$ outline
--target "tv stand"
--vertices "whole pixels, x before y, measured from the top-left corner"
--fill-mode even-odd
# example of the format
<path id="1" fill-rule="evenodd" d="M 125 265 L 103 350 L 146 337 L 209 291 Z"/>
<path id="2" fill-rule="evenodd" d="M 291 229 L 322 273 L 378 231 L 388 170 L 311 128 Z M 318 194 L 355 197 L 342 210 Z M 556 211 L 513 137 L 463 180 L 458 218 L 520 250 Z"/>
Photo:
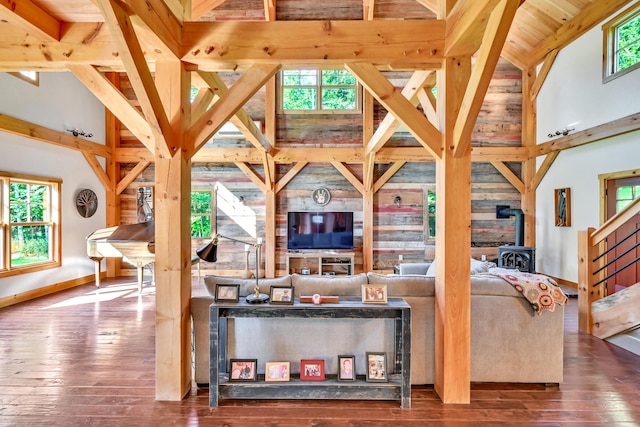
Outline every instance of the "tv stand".
<path id="1" fill-rule="evenodd" d="M 354 259 L 355 253 L 351 252 L 317 251 L 313 252 L 288 252 L 286 255 L 286 268 L 288 273 L 297 273 L 301 274 L 303 268 L 308 268 L 311 275 L 350 275 L 354 274 Z"/>

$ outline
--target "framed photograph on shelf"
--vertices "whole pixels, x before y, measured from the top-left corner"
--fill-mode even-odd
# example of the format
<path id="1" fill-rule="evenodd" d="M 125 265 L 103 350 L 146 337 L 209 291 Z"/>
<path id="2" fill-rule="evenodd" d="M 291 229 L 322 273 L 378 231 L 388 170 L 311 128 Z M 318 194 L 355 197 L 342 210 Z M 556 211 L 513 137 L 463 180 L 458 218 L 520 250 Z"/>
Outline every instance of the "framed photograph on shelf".
<path id="1" fill-rule="evenodd" d="M 239 300 L 239 284 L 216 284 L 215 301 L 238 302 Z"/>
<path id="2" fill-rule="evenodd" d="M 290 362 L 267 362 L 265 368 L 265 381 L 278 381 L 283 382 L 290 381 Z"/>
<path id="3" fill-rule="evenodd" d="M 355 381 L 356 377 L 355 372 L 355 355 L 338 355 L 338 381 Z"/>
<path id="4" fill-rule="evenodd" d="M 294 298 L 294 286 L 272 286 L 270 289 L 270 302 L 273 304 L 293 304 Z"/>
<path id="5" fill-rule="evenodd" d="M 367 365 L 366 370 L 366 381 L 373 382 L 388 382 L 387 368 L 386 357 L 386 353 L 378 352 L 366 352 L 366 361 Z"/>
<path id="6" fill-rule="evenodd" d="M 257 359 L 230 359 L 229 381 L 257 381 Z"/>
<path id="7" fill-rule="evenodd" d="M 309 381 L 322 381 L 325 379 L 325 375 L 324 360 L 311 360 L 303 359 L 300 363 L 300 380 Z"/>
<path id="8" fill-rule="evenodd" d="M 378 303 L 383 304 L 387 303 L 387 285 L 362 285 L 362 303 Z"/>

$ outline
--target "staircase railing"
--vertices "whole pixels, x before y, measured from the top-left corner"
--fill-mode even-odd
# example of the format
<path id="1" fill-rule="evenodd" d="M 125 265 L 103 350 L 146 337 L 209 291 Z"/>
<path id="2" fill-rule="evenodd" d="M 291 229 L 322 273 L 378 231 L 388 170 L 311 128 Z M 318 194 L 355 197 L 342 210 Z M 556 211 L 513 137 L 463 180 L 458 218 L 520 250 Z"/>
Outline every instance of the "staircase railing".
<path id="1" fill-rule="evenodd" d="M 613 272 L 608 273 L 608 267 L 627 252 L 606 263 L 606 254 L 616 247 L 605 249 L 605 239 L 619 228 L 635 215 L 640 213 L 640 197 L 603 224 L 599 229 L 590 228 L 578 232 L 578 325 L 580 331 L 592 334 L 592 325 L 591 306 L 593 302 L 606 296 L 606 280 L 623 270 L 638 262 L 638 258 Z M 625 237 L 625 240 L 636 234 L 640 230 L 639 228 Z"/>

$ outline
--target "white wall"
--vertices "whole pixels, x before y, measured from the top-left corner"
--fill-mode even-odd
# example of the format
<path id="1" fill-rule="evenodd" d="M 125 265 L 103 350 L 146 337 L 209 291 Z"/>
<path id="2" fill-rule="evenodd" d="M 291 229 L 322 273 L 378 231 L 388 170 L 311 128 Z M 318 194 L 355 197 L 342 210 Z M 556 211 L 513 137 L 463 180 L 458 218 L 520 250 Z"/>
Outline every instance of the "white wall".
<path id="1" fill-rule="evenodd" d="M 536 217 L 536 251 L 537 271 L 577 283 L 577 232 L 588 227 L 598 227 L 600 200 L 598 174 L 640 168 L 640 131 L 627 134 L 561 152 L 537 190 Z M 603 36 L 600 24 L 559 53 L 537 99 L 538 123 L 538 143 L 549 141 L 548 133 L 568 127 L 581 131 L 623 117 L 640 112 L 640 69 L 606 83 L 602 83 L 602 54 Z M 554 189 L 565 187 L 571 188 L 571 227 L 554 227 Z"/>
<path id="2" fill-rule="evenodd" d="M 97 229 L 105 227 L 105 190 L 80 152 L 55 146 L 6 133 L 0 132 L 0 170 L 62 179 L 62 267 L 0 279 L 0 298 L 93 274 L 93 262 L 86 257 L 86 236 Z M 90 141 L 103 144 L 105 139 L 105 107 L 70 73 L 40 73 L 40 87 L 31 85 L 5 73 L 0 73 L 0 114 L 15 117 L 59 131 L 75 127 L 94 133 Z M 75 197 L 80 189 L 91 188 L 98 196 L 98 211 L 92 218 L 82 218 L 75 207 Z"/>

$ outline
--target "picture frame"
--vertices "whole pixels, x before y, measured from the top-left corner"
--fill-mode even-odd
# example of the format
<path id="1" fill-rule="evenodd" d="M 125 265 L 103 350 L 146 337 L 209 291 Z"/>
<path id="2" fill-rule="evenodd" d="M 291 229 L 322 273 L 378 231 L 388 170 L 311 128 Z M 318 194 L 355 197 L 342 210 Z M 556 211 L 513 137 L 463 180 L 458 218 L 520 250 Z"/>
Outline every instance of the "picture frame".
<path id="1" fill-rule="evenodd" d="M 338 372 L 337 379 L 340 381 L 356 381 L 355 359 L 355 355 L 338 355 Z"/>
<path id="2" fill-rule="evenodd" d="M 304 359 L 300 361 L 300 380 L 305 381 L 323 381 L 325 378 L 325 367 L 324 360 L 318 359 L 314 360 L 310 359 Z"/>
<path id="3" fill-rule="evenodd" d="M 387 285 L 374 285 L 369 284 L 365 285 L 362 285 L 362 303 L 372 303 L 387 304 Z"/>
<path id="4" fill-rule="evenodd" d="M 253 381 L 257 381 L 257 359 L 230 359 L 229 368 L 229 381 L 232 382 Z"/>
<path id="5" fill-rule="evenodd" d="M 224 301 L 229 302 L 239 302 L 239 292 L 240 284 L 216 284 L 215 299 L 216 302 L 220 302 Z"/>
<path id="6" fill-rule="evenodd" d="M 265 381 L 284 382 L 290 381 L 290 362 L 267 362 L 265 366 Z"/>
<path id="7" fill-rule="evenodd" d="M 272 286 L 270 289 L 270 302 L 273 304 L 287 304 L 291 305 L 294 301 L 294 286 Z"/>
<path id="8" fill-rule="evenodd" d="M 554 190 L 555 216 L 555 226 L 560 227 L 571 227 L 571 188 L 560 188 Z"/>
<path id="9" fill-rule="evenodd" d="M 366 382 L 388 382 L 387 363 L 386 357 L 386 353 L 380 352 L 366 352 Z"/>

